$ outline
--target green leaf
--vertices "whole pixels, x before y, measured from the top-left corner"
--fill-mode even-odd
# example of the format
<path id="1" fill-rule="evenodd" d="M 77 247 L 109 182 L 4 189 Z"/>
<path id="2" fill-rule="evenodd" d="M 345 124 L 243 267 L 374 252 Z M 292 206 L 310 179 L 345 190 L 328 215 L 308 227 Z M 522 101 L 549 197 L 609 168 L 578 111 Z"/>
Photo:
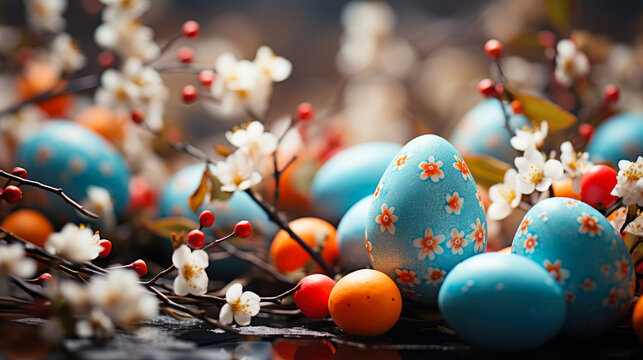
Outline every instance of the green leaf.
<path id="1" fill-rule="evenodd" d="M 198 223 L 190 219 L 181 217 L 172 217 L 168 218 L 164 218 L 142 222 L 143 227 L 154 234 L 161 237 L 170 238 L 172 233 L 179 234 L 183 232 L 188 232 L 199 227 Z"/>
<path id="2" fill-rule="evenodd" d="M 482 155 L 470 155 L 462 157 L 465 163 L 466 163 L 477 184 L 487 188 L 495 184 L 504 182 L 504 174 L 511 166 L 504 162 L 490 156 Z"/>
<path id="3" fill-rule="evenodd" d="M 573 125 L 577 120 L 575 116 L 554 103 L 539 97 L 527 93 L 511 91 L 515 98 L 523 104 L 523 113 L 535 127 L 540 126 L 541 121 L 548 121 L 549 131 L 555 131 L 565 129 Z"/>
<path id="4" fill-rule="evenodd" d="M 216 175 L 210 173 L 209 179 L 210 183 L 210 202 L 217 200 L 223 201 L 227 201 L 233 194 L 233 192 L 226 192 L 221 190 L 222 183 L 221 182 Z"/>
<path id="5" fill-rule="evenodd" d="M 210 170 L 209 172 L 208 166 L 206 166 L 199 185 L 194 192 L 188 199 L 188 204 L 192 211 L 196 213 L 199 208 L 202 204 L 205 198 L 209 191 L 208 186 L 208 182 L 211 175 Z"/>

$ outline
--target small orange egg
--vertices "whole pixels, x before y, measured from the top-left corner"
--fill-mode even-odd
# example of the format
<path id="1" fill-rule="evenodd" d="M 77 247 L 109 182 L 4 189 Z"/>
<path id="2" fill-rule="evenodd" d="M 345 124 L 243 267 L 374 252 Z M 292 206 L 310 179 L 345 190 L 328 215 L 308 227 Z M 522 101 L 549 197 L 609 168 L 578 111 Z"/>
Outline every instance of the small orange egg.
<path id="1" fill-rule="evenodd" d="M 498 250 L 499 253 L 511 254 L 512 252 L 512 246 L 508 246 L 502 249 Z"/>
<path id="2" fill-rule="evenodd" d="M 639 299 L 637 303 L 635 304 L 632 317 L 632 325 L 635 332 L 640 341 L 643 342 L 643 300 Z"/>
<path id="3" fill-rule="evenodd" d="M 29 209 L 19 209 L 8 215 L 0 224 L 1 227 L 34 244 L 43 247 L 45 242 L 50 234 L 55 230 L 49 219 L 39 212 Z"/>
<path id="4" fill-rule="evenodd" d="M 568 178 L 569 179 L 553 180 L 552 185 L 554 196 L 559 197 L 565 197 L 572 198 L 577 200 L 581 200 L 581 194 L 574 191 L 572 185 L 572 180 Z"/>
<path id="5" fill-rule="evenodd" d="M 381 335 L 393 327 L 399 318 L 402 307 L 402 302 L 400 292 L 394 281 L 385 274 L 379 271 L 370 269 L 361 269 L 347 275 L 337 282 L 330 295 L 329 302 L 329 312 L 336 325 L 345 332 L 352 335 L 373 336 Z"/>
<path id="6" fill-rule="evenodd" d="M 64 88 L 65 84 L 60 78 L 58 71 L 50 64 L 46 62 L 33 61 L 28 64 L 22 73 L 17 79 L 17 89 L 21 99 L 26 100 L 53 89 L 59 89 Z M 37 106 L 51 117 L 64 117 L 72 104 L 73 96 L 69 94 L 64 94 L 45 101 L 38 102 Z"/>
<path id="7" fill-rule="evenodd" d="M 339 256 L 339 252 L 336 237 L 336 230 L 332 225 L 325 221 L 317 218 L 305 217 L 290 222 L 289 225 L 294 232 L 306 243 L 314 249 L 323 247 L 321 254 L 323 259 L 331 266 L 335 264 Z M 288 272 L 296 270 L 306 265 L 311 259 L 307 252 L 293 239 L 290 237 L 286 231 L 281 230 L 276 235 L 270 247 L 270 255 L 277 269 L 282 272 Z M 317 266 L 317 271 L 321 270 Z"/>
<path id="8" fill-rule="evenodd" d="M 94 131 L 113 143 L 118 143 L 122 141 L 124 136 L 125 127 L 127 120 L 127 116 L 118 116 L 103 106 L 95 105 L 87 108 L 82 111 L 76 116 L 74 120 L 84 126 Z"/>

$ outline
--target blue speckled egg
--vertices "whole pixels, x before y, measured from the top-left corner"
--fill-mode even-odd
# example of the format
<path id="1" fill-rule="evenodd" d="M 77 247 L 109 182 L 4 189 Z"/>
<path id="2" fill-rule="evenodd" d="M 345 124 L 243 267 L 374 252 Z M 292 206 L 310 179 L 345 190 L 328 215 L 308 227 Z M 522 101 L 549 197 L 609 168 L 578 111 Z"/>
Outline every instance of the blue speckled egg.
<path id="1" fill-rule="evenodd" d="M 500 107 L 500 103 L 495 99 L 486 99 L 471 109 L 457 125 L 450 139 L 454 147 L 463 154 L 476 154 L 489 155 L 508 163 L 513 163 L 515 152 L 512 148 L 509 142 L 510 137 L 505 127 L 505 119 Z M 514 115 L 511 107 L 505 104 L 505 108 L 510 116 L 510 127 L 515 130 L 525 126 L 531 127 L 530 123 L 526 117 L 522 115 Z"/>
<path id="2" fill-rule="evenodd" d="M 57 187 L 62 187 L 67 195 L 79 202 L 86 198 L 88 186 L 98 186 L 108 190 L 114 201 L 114 211 L 117 216 L 123 213 L 128 204 L 128 184 L 130 173 L 127 164 L 114 147 L 100 136 L 87 128 L 69 121 L 52 121 L 22 141 L 17 150 L 15 164 L 27 169 L 30 179 L 42 182 Z M 88 218 L 78 213 L 60 198 L 51 194 L 41 192 L 34 195 L 31 203 L 23 204 L 39 209 L 48 215 L 51 220 L 60 224 L 69 221 L 88 221 Z"/>
<path id="3" fill-rule="evenodd" d="M 324 219 L 333 222 L 338 222 L 349 208 L 367 195 L 372 194 L 379 180 L 387 166 L 401 148 L 399 144 L 387 142 L 371 142 L 354 146 L 337 153 L 320 168 L 313 180 L 311 189 L 314 207 Z"/>
<path id="4" fill-rule="evenodd" d="M 527 258 L 511 254 L 486 253 L 472 257 L 459 264 L 449 272 L 439 292 L 438 303 L 441 314 L 456 333 L 470 343 L 498 350 L 522 350 L 538 346 L 552 338 L 561 328 L 565 322 L 566 306 L 562 289 L 542 267 Z"/>
<path id="5" fill-rule="evenodd" d="M 608 161 L 615 165 L 621 160 L 635 161 L 638 156 L 643 155 L 643 113 L 626 112 L 613 116 L 596 128 L 593 136 L 588 144 L 587 149 L 591 157 L 591 160 L 595 162 L 604 162 Z"/>
<path id="6" fill-rule="evenodd" d="M 369 206 L 373 196 L 369 195 L 358 202 L 350 208 L 342 218 L 337 228 L 337 237 L 339 249 L 339 257 L 341 266 L 348 271 L 364 268 L 370 265 L 370 263 L 365 245 L 365 230 Z"/>
<path id="7" fill-rule="evenodd" d="M 373 268 L 382 271 L 396 281 L 404 296 L 425 303 L 435 303 L 440 285 L 444 277 L 456 264 L 477 253 L 485 252 L 486 246 L 486 216 L 473 178 L 458 152 L 443 138 L 433 135 L 424 135 L 414 139 L 404 146 L 385 171 L 376 190 L 369 209 L 366 227 L 367 235 L 367 246 Z"/>
<path id="8" fill-rule="evenodd" d="M 527 212 L 514 238 L 512 246 L 513 253 L 527 257 L 546 269 L 562 286 L 568 306 L 568 313 L 564 329 L 565 334 L 579 337 L 596 336 L 609 329 L 616 323 L 622 311 L 626 311 L 631 304 L 634 288 L 634 273 L 633 266 L 627 247 L 617 232 L 605 217 L 586 203 L 567 198 L 557 197 L 543 200 L 538 203 Z"/>

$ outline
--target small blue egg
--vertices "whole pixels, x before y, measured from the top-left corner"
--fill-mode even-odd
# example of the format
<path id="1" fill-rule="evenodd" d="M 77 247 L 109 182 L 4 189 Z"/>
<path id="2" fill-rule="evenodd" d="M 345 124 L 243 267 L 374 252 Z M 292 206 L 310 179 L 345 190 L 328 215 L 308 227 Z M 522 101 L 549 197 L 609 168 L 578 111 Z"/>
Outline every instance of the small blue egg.
<path id="1" fill-rule="evenodd" d="M 527 212 L 513 240 L 512 252 L 527 257 L 546 269 L 561 284 L 568 306 L 568 311 L 564 332 L 569 335 L 581 337 L 597 336 L 614 326 L 623 312 L 627 311 L 631 305 L 634 289 L 634 268 L 628 249 L 616 230 L 603 215 L 586 203 L 569 198 L 555 197 L 540 201 Z"/>
<path id="2" fill-rule="evenodd" d="M 562 289 L 542 267 L 527 258 L 511 254 L 487 253 L 475 256 L 460 263 L 448 274 L 439 292 L 438 303 L 440 311 L 447 322 L 457 334 L 470 343 L 497 350 L 523 350 L 535 347 L 546 342 L 558 333 L 565 321 L 566 307 Z"/>
<path id="3" fill-rule="evenodd" d="M 460 262 L 486 249 L 486 215 L 474 180 L 462 158 L 447 140 L 434 135 L 423 135 L 412 140 L 403 147 L 384 173 L 376 190 L 368 212 L 366 226 L 368 251 L 373 268 L 383 272 L 395 281 L 405 297 L 424 303 L 435 303 L 442 278 L 432 278 L 434 271 L 445 274 Z"/>
<path id="4" fill-rule="evenodd" d="M 367 267 L 370 263 L 366 249 L 365 242 L 365 234 L 366 224 L 369 206 L 373 196 L 369 195 L 351 207 L 342 218 L 337 228 L 337 236 L 339 248 L 339 258 L 342 266 L 346 271 L 351 271 Z"/>
<path id="5" fill-rule="evenodd" d="M 117 217 L 127 209 L 129 197 L 128 185 L 130 172 L 124 159 L 116 149 L 99 135 L 80 125 L 67 121 L 51 121 L 21 142 L 16 153 L 15 164 L 28 170 L 29 178 L 56 187 L 62 187 L 65 193 L 80 203 L 86 198 L 88 186 L 104 187 L 110 194 L 114 202 L 114 211 Z M 69 221 L 86 221 L 90 219 L 77 212 L 59 197 L 49 193 L 40 193 L 33 196 L 33 201 L 24 205 L 41 210 L 53 221 L 59 224 Z"/>
<path id="6" fill-rule="evenodd" d="M 636 161 L 637 157 L 643 155 L 643 113 L 626 112 L 611 117 L 596 128 L 593 136 L 590 140 L 587 146 L 587 150 L 591 157 L 591 160 L 596 163 L 603 162 L 610 162 L 616 166 L 620 160 Z"/>
<path id="7" fill-rule="evenodd" d="M 449 140 L 458 151 L 465 155 L 474 154 L 489 155 L 512 165 L 515 153 L 509 142 L 510 138 L 505 126 L 505 119 L 500 107 L 500 103 L 495 99 L 486 99 L 474 107 L 464 115 L 463 119 L 459 122 Z M 522 115 L 514 115 L 511 107 L 505 104 L 505 108 L 510 116 L 510 126 L 513 130 L 525 127 L 531 127 L 530 123 L 526 117 Z"/>
<path id="8" fill-rule="evenodd" d="M 399 144 L 387 142 L 371 142 L 354 146 L 337 153 L 320 168 L 313 180 L 311 189 L 313 200 L 313 205 L 320 213 L 323 218 L 331 222 L 338 222 L 350 207 L 366 196 L 373 193 L 382 174 L 390 162 L 401 148 Z"/>

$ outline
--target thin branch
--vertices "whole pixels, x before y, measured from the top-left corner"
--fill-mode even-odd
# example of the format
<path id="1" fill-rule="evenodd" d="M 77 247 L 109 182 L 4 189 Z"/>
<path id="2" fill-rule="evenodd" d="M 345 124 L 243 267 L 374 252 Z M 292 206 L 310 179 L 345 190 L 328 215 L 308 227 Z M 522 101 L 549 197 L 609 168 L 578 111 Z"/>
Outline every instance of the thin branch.
<path id="1" fill-rule="evenodd" d="M 296 286 L 289 290 L 281 294 L 271 297 L 261 297 L 261 301 L 264 302 L 270 302 L 276 304 L 281 304 L 283 300 L 284 299 L 289 296 L 295 293 L 299 289 L 301 285 L 297 284 Z"/>
<path id="2" fill-rule="evenodd" d="M 154 69 L 160 72 L 169 73 L 167 72 L 186 73 L 199 73 L 205 70 L 210 70 L 216 73 L 215 69 L 212 66 L 204 65 L 188 64 L 184 63 L 176 62 L 174 63 L 167 63 L 154 66 Z"/>
<path id="3" fill-rule="evenodd" d="M 35 187 L 55 194 L 59 196 L 67 203 L 83 214 L 91 218 L 97 219 L 100 216 L 86 209 L 76 201 L 72 199 L 66 194 L 64 192 L 62 188 L 58 188 L 35 181 L 34 180 L 24 179 L 18 176 L 8 173 L 3 170 L 0 170 L 0 176 L 8 179 L 12 181 L 16 182 L 21 185 L 25 185 Z"/>
<path id="4" fill-rule="evenodd" d="M 233 245 L 228 243 L 224 243 L 219 245 L 225 252 L 239 259 L 249 263 L 266 272 L 273 276 L 276 280 L 289 284 L 293 284 L 293 281 L 282 274 L 271 265 L 265 262 L 255 255 L 251 253 L 242 251 Z"/>
<path id="5" fill-rule="evenodd" d="M 16 285 L 21 289 L 31 296 L 35 298 L 40 298 L 49 300 L 48 299 L 48 298 L 45 294 L 40 291 L 33 288 L 28 284 L 22 280 L 12 276 L 13 277 L 10 277 L 12 283 Z"/>

